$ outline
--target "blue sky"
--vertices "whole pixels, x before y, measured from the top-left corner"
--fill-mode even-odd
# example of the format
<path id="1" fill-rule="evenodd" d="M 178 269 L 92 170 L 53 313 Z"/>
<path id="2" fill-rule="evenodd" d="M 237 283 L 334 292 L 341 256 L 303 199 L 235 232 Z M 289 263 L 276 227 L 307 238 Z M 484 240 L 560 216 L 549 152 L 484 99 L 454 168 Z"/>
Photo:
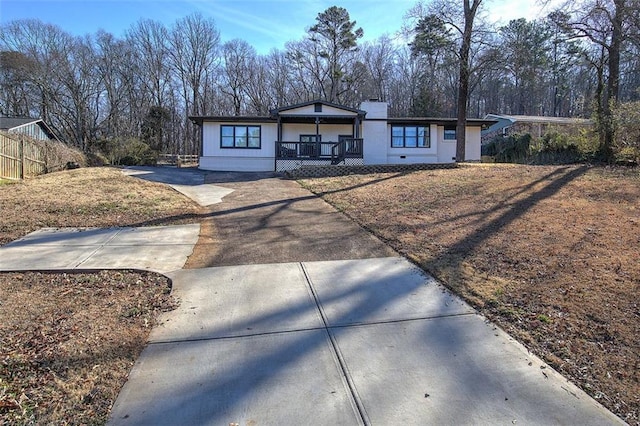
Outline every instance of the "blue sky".
<path id="1" fill-rule="evenodd" d="M 416 0 L 120 0 L 0 0 L 0 22 L 5 23 L 17 19 L 34 18 L 57 25 L 69 33 L 76 35 L 94 34 L 100 28 L 119 37 L 134 23 L 141 19 L 151 19 L 159 21 L 169 27 L 178 19 L 195 12 L 214 19 L 221 34 L 222 41 L 239 38 L 251 43 L 259 53 L 267 53 L 273 48 L 282 49 L 286 41 L 301 39 L 305 34 L 305 29 L 314 24 L 317 14 L 334 5 L 346 8 L 351 16 L 364 31 L 364 40 L 373 40 L 386 33 L 392 36 L 401 28 L 404 14 L 415 4 Z M 504 21 L 520 17 L 532 18 L 539 12 L 535 0 L 492 0 L 490 4 L 495 18 Z"/>

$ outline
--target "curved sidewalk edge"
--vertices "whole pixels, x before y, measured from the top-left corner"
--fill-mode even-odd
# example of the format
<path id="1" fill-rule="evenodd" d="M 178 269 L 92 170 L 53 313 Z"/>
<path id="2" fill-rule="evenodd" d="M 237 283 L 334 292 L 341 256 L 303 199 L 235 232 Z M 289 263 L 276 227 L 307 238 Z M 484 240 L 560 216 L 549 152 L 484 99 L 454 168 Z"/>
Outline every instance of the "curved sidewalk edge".
<path id="1" fill-rule="evenodd" d="M 198 240 L 200 229 L 200 224 L 130 228 L 43 228 L 0 248 L 0 271 L 74 269 L 137 269 L 165 273 L 182 268 Z"/>

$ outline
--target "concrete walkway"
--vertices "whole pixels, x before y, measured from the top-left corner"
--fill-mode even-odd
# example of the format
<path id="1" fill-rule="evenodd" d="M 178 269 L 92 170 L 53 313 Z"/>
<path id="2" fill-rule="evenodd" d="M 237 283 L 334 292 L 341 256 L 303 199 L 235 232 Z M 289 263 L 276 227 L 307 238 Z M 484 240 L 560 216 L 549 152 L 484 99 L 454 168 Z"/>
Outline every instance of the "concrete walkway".
<path id="1" fill-rule="evenodd" d="M 182 268 L 198 239 L 200 226 L 196 224 L 192 225 L 164 226 L 140 228 L 45 228 L 27 235 L 0 248 L 0 271 L 74 269 L 143 269 L 163 273 Z"/>
<path id="2" fill-rule="evenodd" d="M 616 424 L 622 422 L 503 333 L 421 271 L 401 258 L 373 259 L 225 267 L 173 272 L 174 293 L 182 302 L 178 310 L 165 315 L 161 326 L 154 328 L 149 345 L 138 360 L 112 411 L 111 425 L 362 425 L 526 424 L 545 425 L 593 425 Z"/>
<path id="3" fill-rule="evenodd" d="M 545 424 L 588 425 L 623 424 L 617 418 L 456 297 L 415 266 L 393 254 L 376 255 L 382 243 L 365 233 L 350 232 L 344 239 L 369 248 L 357 251 L 345 244 L 339 253 L 344 259 L 322 260 L 322 252 L 332 249 L 328 243 L 307 247 L 318 259 L 299 260 L 295 251 L 282 250 L 272 257 L 279 263 L 260 263 L 181 270 L 185 255 L 177 247 L 191 247 L 198 230 L 192 226 L 184 230 L 184 244 L 168 245 L 159 250 L 169 257 L 155 255 L 144 261 L 145 252 L 163 246 L 163 235 L 173 227 L 103 230 L 39 231 L 0 249 L 1 269 L 67 268 L 134 267 L 141 265 L 166 272 L 173 281 L 173 294 L 182 301 L 178 309 L 163 315 L 112 409 L 111 425 L 274 425 L 293 424 L 336 425 Z M 186 193 L 230 190 L 211 210 L 216 229 L 226 223 L 220 219 L 250 210 L 255 217 L 246 228 L 238 221 L 233 234 L 225 234 L 223 248 L 240 252 L 246 243 L 249 252 L 268 251 L 282 239 L 294 240 L 291 247 L 305 248 L 295 241 L 303 231 L 283 219 L 296 217 L 302 199 L 287 203 L 278 201 L 296 183 L 257 175 L 216 174 L 204 176 L 198 172 L 166 169 L 145 173 L 160 181 L 193 174 Z M 326 211 L 325 228 L 343 216 L 309 193 L 298 188 L 311 211 Z M 263 240 L 258 225 L 281 228 L 279 238 Z M 87 247 L 83 255 L 66 256 L 78 247 Z M 250 233 L 257 244 L 248 245 L 246 236 L 236 233 Z M 272 205 L 277 205 L 278 222 L 273 222 Z M 125 250 L 127 240 L 137 249 Z M 255 261 L 263 257 L 255 253 L 249 257 Z M 31 260 L 20 262 L 32 250 Z M 121 237 L 121 244 L 110 248 Z"/>
<path id="4" fill-rule="evenodd" d="M 129 167 L 122 170 L 124 174 L 155 182 L 166 183 L 177 191 L 192 199 L 201 206 L 208 206 L 222 202 L 223 197 L 234 191 L 232 189 L 204 183 L 205 174 L 196 169 L 190 168 L 152 167 Z"/>

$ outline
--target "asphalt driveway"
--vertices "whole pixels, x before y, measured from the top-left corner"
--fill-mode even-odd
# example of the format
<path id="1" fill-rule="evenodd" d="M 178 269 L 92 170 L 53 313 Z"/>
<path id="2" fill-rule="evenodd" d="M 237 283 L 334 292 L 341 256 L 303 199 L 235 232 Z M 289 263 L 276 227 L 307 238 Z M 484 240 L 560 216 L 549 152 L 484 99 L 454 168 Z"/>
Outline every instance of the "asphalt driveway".
<path id="1" fill-rule="evenodd" d="M 200 238 L 185 267 L 190 269 L 217 266 L 373 258 L 397 256 L 396 252 L 325 202 L 296 183 L 271 173 L 204 172 L 189 168 L 135 167 L 124 170 L 126 174 L 153 181 L 166 183 L 203 205 Z"/>

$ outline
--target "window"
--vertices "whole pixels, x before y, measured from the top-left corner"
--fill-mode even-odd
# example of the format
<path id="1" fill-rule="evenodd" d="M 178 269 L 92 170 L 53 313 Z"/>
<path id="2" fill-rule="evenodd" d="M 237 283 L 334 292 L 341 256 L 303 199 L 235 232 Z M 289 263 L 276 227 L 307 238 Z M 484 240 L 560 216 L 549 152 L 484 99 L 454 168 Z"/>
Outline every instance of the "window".
<path id="1" fill-rule="evenodd" d="M 456 132 L 456 127 L 454 126 L 445 126 L 444 131 L 444 140 L 455 140 L 457 139 Z"/>
<path id="2" fill-rule="evenodd" d="M 392 139 L 391 146 L 394 148 L 430 148 L 430 140 L 429 127 L 425 126 L 392 126 Z"/>
<path id="3" fill-rule="evenodd" d="M 221 148 L 240 148 L 257 149 L 261 148 L 261 126 L 253 126 L 241 125 L 237 126 L 233 125 L 221 125 Z"/>
<path id="4" fill-rule="evenodd" d="M 322 103 L 315 103 L 314 106 L 314 112 L 318 112 L 316 113 L 322 112 Z"/>

